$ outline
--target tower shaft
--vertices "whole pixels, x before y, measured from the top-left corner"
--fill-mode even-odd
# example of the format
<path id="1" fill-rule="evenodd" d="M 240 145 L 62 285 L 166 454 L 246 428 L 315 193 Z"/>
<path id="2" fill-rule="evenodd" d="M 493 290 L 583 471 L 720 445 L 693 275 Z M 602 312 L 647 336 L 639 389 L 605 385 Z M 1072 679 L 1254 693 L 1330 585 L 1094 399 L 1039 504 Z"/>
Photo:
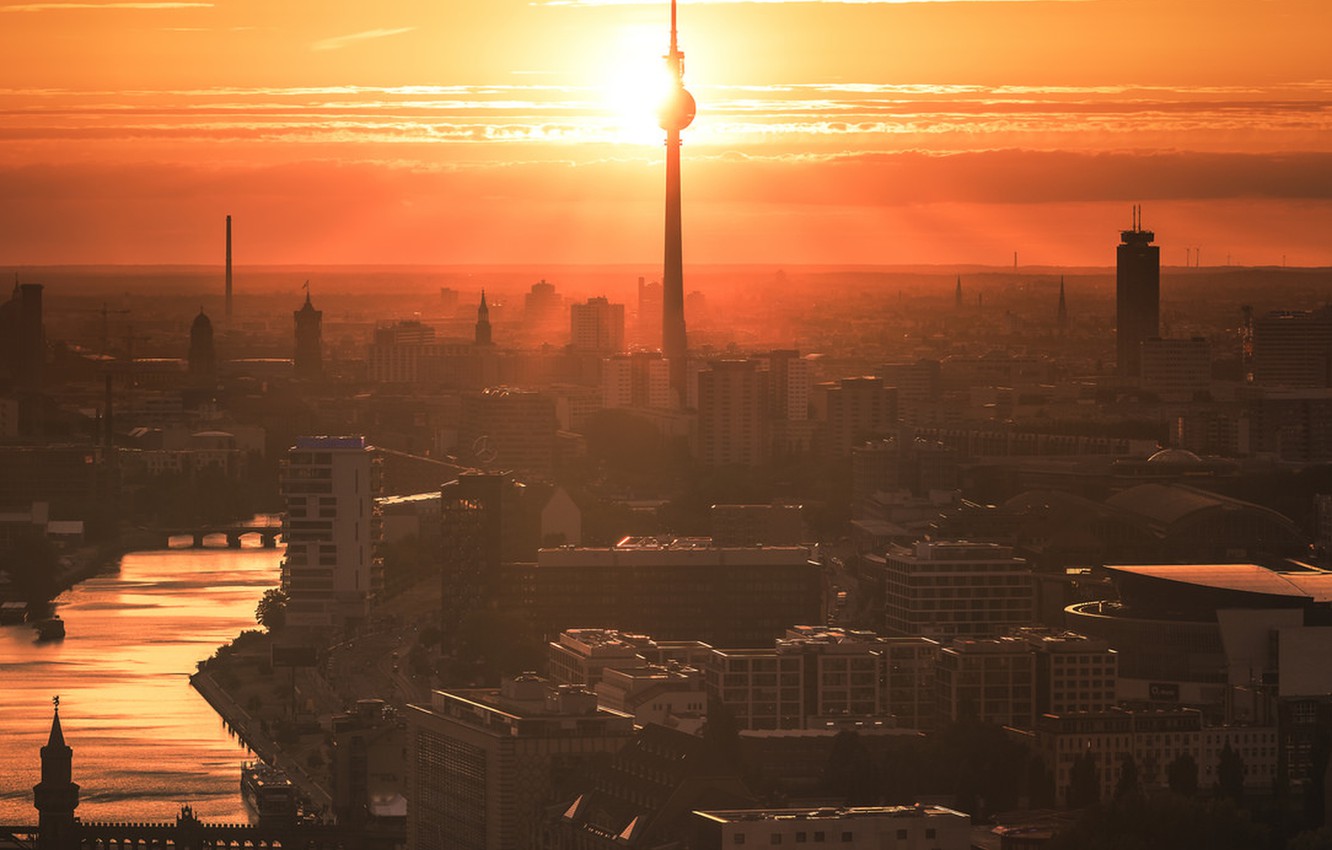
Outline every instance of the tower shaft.
<path id="1" fill-rule="evenodd" d="M 687 338 L 684 310 L 680 170 L 680 131 L 668 129 L 666 147 L 666 199 L 662 317 L 662 352 L 669 362 L 670 385 L 680 407 L 684 407 L 687 397 L 686 384 Z"/>

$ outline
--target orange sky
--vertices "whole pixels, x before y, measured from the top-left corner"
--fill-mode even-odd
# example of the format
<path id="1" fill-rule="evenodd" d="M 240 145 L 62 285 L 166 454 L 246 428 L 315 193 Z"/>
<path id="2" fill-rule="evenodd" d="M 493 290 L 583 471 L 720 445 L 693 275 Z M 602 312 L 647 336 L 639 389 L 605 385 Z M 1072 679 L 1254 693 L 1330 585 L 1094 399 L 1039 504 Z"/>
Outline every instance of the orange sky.
<path id="1" fill-rule="evenodd" d="M 222 216 L 235 215 L 239 263 L 473 263 L 660 262 L 663 151 L 643 96 L 665 47 L 668 5 L 658 2 L 475 0 L 101 2 L 0 2 L 0 263 L 218 263 Z M 1332 265 L 1332 63 L 1324 43 L 1332 25 L 1327 0 L 971 0 L 967 2 L 681 2 L 681 36 L 700 116 L 685 135 L 685 262 L 1008 263 L 1108 264 L 1131 203 L 1142 203 L 1168 263 L 1182 263 L 1188 247 L 1200 248 L 1203 263 Z"/>

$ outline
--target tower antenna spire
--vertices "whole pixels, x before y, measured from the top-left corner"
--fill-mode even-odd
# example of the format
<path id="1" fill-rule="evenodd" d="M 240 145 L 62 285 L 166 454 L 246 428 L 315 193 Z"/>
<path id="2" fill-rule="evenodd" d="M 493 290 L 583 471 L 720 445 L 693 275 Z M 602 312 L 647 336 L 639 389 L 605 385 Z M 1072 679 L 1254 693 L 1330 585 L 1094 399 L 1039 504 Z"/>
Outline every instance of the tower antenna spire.
<path id="1" fill-rule="evenodd" d="M 672 57 L 678 54 L 677 27 L 677 4 L 676 0 L 672 0 L 671 5 L 670 51 Z"/>

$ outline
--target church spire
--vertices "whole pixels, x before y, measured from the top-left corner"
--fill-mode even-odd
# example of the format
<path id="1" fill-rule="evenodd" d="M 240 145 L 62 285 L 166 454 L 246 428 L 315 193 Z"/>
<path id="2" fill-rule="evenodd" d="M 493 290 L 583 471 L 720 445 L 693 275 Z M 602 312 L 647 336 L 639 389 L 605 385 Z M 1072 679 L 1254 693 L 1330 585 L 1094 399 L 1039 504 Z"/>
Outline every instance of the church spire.
<path id="1" fill-rule="evenodd" d="M 39 836 L 37 844 L 38 850 L 63 850 L 79 847 L 79 842 L 75 827 L 74 812 L 78 805 L 79 786 L 72 782 L 72 750 L 65 742 L 58 712 L 59 696 L 53 698 L 53 718 L 47 744 L 41 748 L 41 781 L 34 788 L 34 803 L 39 812 Z"/>
<path id="2" fill-rule="evenodd" d="M 475 344 L 479 346 L 488 346 L 492 344 L 492 332 L 489 317 L 489 309 L 486 301 L 484 289 L 482 289 L 475 328 Z"/>

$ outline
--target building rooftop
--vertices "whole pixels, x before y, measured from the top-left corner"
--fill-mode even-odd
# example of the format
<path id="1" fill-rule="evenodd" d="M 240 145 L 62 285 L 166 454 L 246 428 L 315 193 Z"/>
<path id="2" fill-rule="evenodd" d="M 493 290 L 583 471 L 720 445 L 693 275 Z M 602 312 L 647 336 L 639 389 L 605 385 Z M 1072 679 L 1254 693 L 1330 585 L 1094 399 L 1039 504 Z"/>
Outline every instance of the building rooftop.
<path id="1" fill-rule="evenodd" d="M 721 823 L 791 820 L 812 821 L 843 821 L 849 819 L 934 817 L 960 817 L 969 819 L 968 815 L 941 806 L 917 804 L 913 806 L 903 806 L 792 808 L 761 808 L 703 811 L 695 812 L 701 817 Z"/>
<path id="2" fill-rule="evenodd" d="M 310 450 L 314 449 L 323 450 L 363 450 L 367 448 L 365 436 L 297 436 L 294 448 Z"/>
<path id="3" fill-rule="evenodd" d="M 1307 598 L 1320 603 L 1332 601 L 1332 572 L 1276 572 L 1255 564 L 1168 564 L 1164 565 L 1121 565 L 1104 567 L 1112 576 L 1127 575 L 1196 586 L 1204 588 L 1283 597 Z"/>

